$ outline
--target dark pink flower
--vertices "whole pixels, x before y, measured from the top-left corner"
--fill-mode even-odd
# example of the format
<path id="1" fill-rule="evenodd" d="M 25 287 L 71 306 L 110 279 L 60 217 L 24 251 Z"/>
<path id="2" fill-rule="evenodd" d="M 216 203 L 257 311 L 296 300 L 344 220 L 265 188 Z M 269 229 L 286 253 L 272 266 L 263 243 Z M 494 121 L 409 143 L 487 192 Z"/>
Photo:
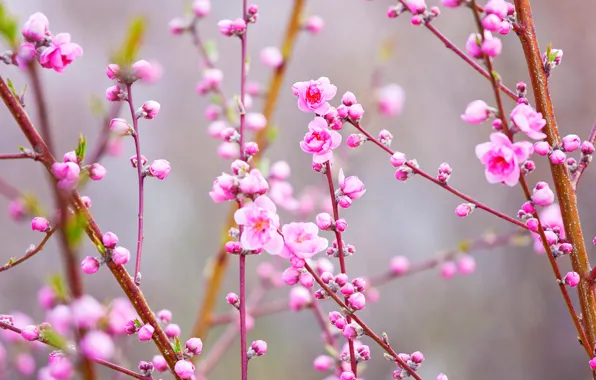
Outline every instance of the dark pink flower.
<path id="1" fill-rule="evenodd" d="M 304 112 L 314 112 L 319 115 L 324 115 L 329 112 L 330 108 L 328 101 L 334 97 L 337 91 L 337 87 L 331 84 L 328 78 L 324 77 L 318 78 L 320 79 L 303 82 L 297 82 L 292 87 L 293 94 L 298 97 L 298 108 Z"/>
<path id="2" fill-rule="evenodd" d="M 286 246 L 294 255 L 302 259 L 312 258 L 315 254 L 324 250 L 328 247 L 328 240 L 318 236 L 319 229 L 315 223 L 290 223 L 283 225 L 282 230 Z"/>
<path id="3" fill-rule="evenodd" d="M 544 139 L 546 135 L 540 131 L 546 126 L 546 121 L 540 112 L 536 112 L 535 108 L 523 103 L 517 105 L 510 114 L 510 118 L 517 128 L 526 134 L 530 138 L 536 140 Z"/>
<path id="4" fill-rule="evenodd" d="M 510 186 L 514 186 L 518 183 L 520 175 L 520 164 L 528 159 L 533 149 L 532 144 L 526 141 L 521 141 L 513 144 L 505 134 L 499 132 L 490 134 L 490 142 L 483 143 L 476 146 L 476 155 L 486 167 L 485 173 L 488 183 L 504 183 Z"/>
<path id="5" fill-rule="evenodd" d="M 51 45 L 42 52 L 39 58 L 40 64 L 45 68 L 53 69 L 57 72 L 62 73 L 66 67 L 70 64 L 77 58 L 83 55 L 83 49 L 78 44 L 70 42 L 71 38 L 69 33 L 60 33 L 52 38 Z"/>
<path id="6" fill-rule="evenodd" d="M 321 164 L 330 160 L 333 155 L 332 149 L 337 148 L 341 143 L 342 138 L 340 134 L 333 130 L 329 129 L 327 123 L 323 117 L 317 117 L 308 124 L 309 131 L 305 135 L 303 141 L 300 142 L 300 147 L 304 152 L 313 154 L 313 162 Z"/>

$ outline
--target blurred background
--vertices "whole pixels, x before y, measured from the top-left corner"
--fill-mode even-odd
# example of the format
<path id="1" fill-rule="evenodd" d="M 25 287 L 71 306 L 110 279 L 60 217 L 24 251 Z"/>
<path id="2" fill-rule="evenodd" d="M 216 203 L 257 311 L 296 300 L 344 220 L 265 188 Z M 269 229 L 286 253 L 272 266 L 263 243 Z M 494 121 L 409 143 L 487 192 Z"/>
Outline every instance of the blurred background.
<path id="1" fill-rule="evenodd" d="M 196 95 L 195 86 L 202 74 L 199 56 L 188 36 L 171 36 L 167 22 L 182 15 L 189 5 L 186 1 L 140 1 L 7 0 L 5 5 L 23 22 L 37 10 L 48 16 L 52 33 L 69 32 L 85 53 L 61 74 L 43 69 L 42 76 L 59 153 L 73 150 L 82 131 L 93 147 L 103 126 L 89 106 L 93 97 L 103 100 L 105 89 L 113 83 L 104 75 L 109 55 L 119 47 L 131 18 L 143 15 L 149 26 L 139 58 L 158 61 L 163 67 L 163 76 L 155 85 L 135 84 L 136 107 L 146 100 L 159 101 L 162 111 L 154 121 L 141 120 L 142 151 L 149 159 L 166 158 L 173 167 L 166 181 L 147 180 L 142 290 L 154 310 L 170 308 L 185 337 L 190 334 L 204 290 L 204 269 L 219 247 L 219 233 L 230 205 L 213 203 L 208 195 L 214 178 L 230 167 L 215 155 L 218 142 L 208 137 L 204 111 L 209 99 Z M 277 141 L 265 154 L 270 161 L 285 160 L 292 166 L 291 182 L 297 195 L 308 186 L 323 187 L 325 178 L 311 171 L 311 158 L 298 147 L 311 116 L 298 110 L 289 86 L 294 82 L 328 76 L 338 89 L 335 105 L 344 91 L 353 91 L 365 108 L 364 124 L 374 135 L 383 128 L 394 134 L 393 148 L 417 159 L 422 169 L 434 174 L 441 163 L 447 160 L 454 170 L 449 183 L 464 192 L 514 217 L 523 199 L 521 189 L 487 184 L 473 146 L 487 140 L 490 127 L 467 125 L 459 118 L 469 101 L 480 99 L 493 103 L 490 85 L 423 28 L 412 27 L 407 16 L 391 20 L 384 14 L 393 1 L 308 1 L 307 12 L 325 18 L 325 29 L 317 36 L 304 33 L 299 36 L 273 121 L 279 130 Z M 379 302 L 368 305 L 361 315 L 377 333 L 387 332 L 397 352 L 422 351 L 427 359 L 418 373 L 427 380 L 444 371 L 451 379 L 588 379 L 587 361 L 575 338 L 575 333 L 546 258 L 527 247 L 506 247 L 477 254 L 477 272 L 444 280 L 436 269 L 383 285 Z M 350 223 L 344 238 L 358 250 L 347 262 L 350 275 L 371 276 L 385 272 L 392 256 L 406 255 L 413 263 L 436 255 L 440 251 L 456 248 L 461 240 L 480 236 L 490 230 L 499 233 L 511 232 L 513 227 L 479 210 L 463 220 L 453 215 L 459 199 L 417 176 L 404 183 L 395 180 L 387 155 L 371 144 L 340 154 L 345 173 L 359 176 L 368 188 L 365 196 L 340 214 Z M 593 107 L 596 90 L 593 12 L 596 4 L 542 0 L 532 4 L 541 47 L 549 43 L 565 52 L 563 63 L 551 76 L 551 88 L 562 134 L 576 133 L 585 140 L 596 117 Z M 303 311 L 258 318 L 248 340 L 263 339 L 269 343 L 268 356 L 251 362 L 251 379 L 323 379 L 326 375 L 312 370 L 312 359 L 325 353 L 320 340 L 320 331 L 311 312 Z M 127 159 L 135 152 L 132 140 L 127 140 L 121 157 L 105 157 L 106 179 L 87 186 L 82 194 L 91 196 L 93 213 L 103 230 L 117 233 L 121 244 L 133 251 L 136 242 L 137 178 Z M 44 314 L 37 302 L 37 292 L 51 274 L 63 271 L 55 238 L 39 256 L 0 275 L 0 314 L 21 310 L 41 323 Z M 259 21 L 249 31 L 250 79 L 266 86 L 271 73 L 258 59 L 261 48 L 280 45 L 293 1 L 259 1 Z M 215 41 L 219 52 L 217 66 L 224 71 L 223 91 L 230 96 L 239 92 L 239 43 L 218 34 L 217 20 L 240 17 L 240 0 L 213 1 L 212 15 L 199 25 L 201 37 Z M 41 165 L 22 161 L 0 163 L 2 178 L 21 190 L 35 194 L 41 202 L 51 208 L 52 200 Z M 14 223 L 5 212 L 0 219 L 0 262 L 22 254 L 29 245 L 38 243 L 41 235 L 31 231 L 28 222 Z M 376 117 L 371 79 L 376 71 L 382 84 L 397 83 L 405 89 L 406 101 L 402 115 L 395 119 Z M 509 88 L 528 78 L 521 48 L 513 33 L 503 38 L 504 52 L 496 61 L 496 68 Z M 469 9 L 446 9 L 433 23 L 460 47 L 475 28 Z M 593 167 L 587 170 L 578 189 L 586 239 L 591 240 L 596 228 L 595 201 L 589 189 L 596 184 Z M 110 273 L 104 269 L 84 279 L 87 292 L 102 301 L 123 295 Z M 1 106 L 0 152 L 12 152 L 27 143 L 7 111 Z M 390 379 L 393 368 L 370 341 L 373 356 L 361 378 Z M 154 345 L 129 338 L 124 346 L 132 368 L 157 353 Z M 237 341 L 209 378 L 239 379 Z M 223 294 L 237 290 L 237 257 L 232 259 L 219 299 L 218 312 L 228 311 Z M 546 159 L 536 158 L 538 170 L 529 177 L 530 184 L 550 178 Z M 21 88 L 28 79 L 14 67 L 2 66 L 1 73 Z M 250 288 L 258 282 L 254 267 L 271 257 L 250 257 Z M 393 54 L 385 63 L 378 60 L 380 46 L 388 40 L 393 45 Z M 267 295 L 273 301 L 287 298 L 288 286 Z M 206 354 L 222 329 L 214 329 L 205 343 Z M 94 248 L 86 242 L 79 255 L 94 255 Z M 10 200 L 0 197 L 0 209 L 6 210 Z M 256 98 L 253 110 L 261 110 L 262 102 Z M 45 366 L 46 356 L 39 354 L 38 363 Z M 568 259 L 562 260 L 563 273 L 568 270 Z M 38 120 L 33 107 L 28 107 L 34 121 Z M 353 130 L 345 127 L 344 138 Z M 322 307 L 332 311 L 329 301 Z"/>

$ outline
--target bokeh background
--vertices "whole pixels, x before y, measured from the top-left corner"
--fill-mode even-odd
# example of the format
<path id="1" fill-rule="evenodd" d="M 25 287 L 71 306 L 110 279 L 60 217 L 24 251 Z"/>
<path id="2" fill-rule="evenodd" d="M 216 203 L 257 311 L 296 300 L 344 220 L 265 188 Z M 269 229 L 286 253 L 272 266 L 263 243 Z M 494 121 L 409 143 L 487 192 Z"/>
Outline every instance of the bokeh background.
<path id="1" fill-rule="evenodd" d="M 202 116 L 209 99 L 196 95 L 195 85 L 202 75 L 199 57 L 187 36 L 171 36 L 167 22 L 185 12 L 187 1 L 131 1 L 7 0 L 7 7 L 23 21 L 36 10 L 47 14 L 52 32 L 69 32 L 85 53 L 61 75 L 44 69 L 42 76 L 59 152 L 72 150 L 82 130 L 93 147 L 103 126 L 90 107 L 92 97 L 103 99 L 104 89 L 112 84 L 104 75 L 109 55 L 119 46 L 131 18 L 142 14 L 150 23 L 140 58 L 160 61 L 164 76 L 154 85 L 135 85 L 136 103 L 151 99 L 161 103 L 162 110 L 155 121 L 141 121 L 142 151 L 150 159 L 167 158 L 174 168 L 166 181 L 146 181 L 145 246 L 143 264 L 143 292 L 154 309 L 170 308 L 187 337 L 203 296 L 205 266 L 218 248 L 218 237 L 229 205 L 212 203 L 208 195 L 213 179 L 230 165 L 216 157 L 217 142 L 207 137 L 208 121 Z M 448 161 L 454 169 L 450 184 L 513 217 L 522 201 L 521 189 L 487 184 L 473 147 L 488 138 L 489 126 L 467 126 L 459 117 L 469 101 L 479 98 L 492 102 L 490 85 L 423 28 L 412 27 L 407 17 L 391 20 L 384 15 L 391 1 L 309 1 L 308 12 L 322 16 L 327 23 L 321 35 L 300 35 L 273 121 L 280 131 L 276 142 L 267 153 L 269 160 L 287 160 L 293 168 L 291 180 L 297 194 L 308 186 L 323 186 L 324 179 L 310 170 L 310 156 L 302 153 L 298 145 L 311 116 L 298 111 L 289 86 L 296 81 L 328 76 L 340 91 L 352 90 L 366 107 L 364 122 L 373 133 L 385 127 L 395 136 L 393 147 L 417 159 L 422 168 L 433 174 L 441 162 Z M 423 351 L 427 359 L 419 373 L 428 380 L 443 371 L 452 379 L 587 379 L 587 363 L 545 257 L 533 253 L 529 246 L 503 248 L 477 254 L 477 273 L 444 281 L 435 270 L 395 281 L 381 288 L 381 299 L 360 314 L 377 332 L 387 331 L 397 352 Z M 360 176 L 368 188 L 367 194 L 342 214 L 350 223 L 345 238 L 358 252 L 347 261 L 350 275 L 374 275 L 386 271 L 391 257 L 401 254 L 416 262 L 456 247 L 462 239 L 478 237 L 489 230 L 505 234 L 513 227 L 479 210 L 463 220 L 453 214 L 459 199 L 416 176 L 404 184 L 395 180 L 386 155 L 368 143 L 354 152 L 342 153 L 341 165 L 348 174 Z M 534 1 L 534 14 L 542 48 L 550 42 L 565 52 L 562 66 L 555 70 L 550 82 L 562 134 L 575 132 L 585 139 L 595 118 L 596 77 L 592 74 L 595 56 L 592 15 L 596 6 L 587 2 Z M 321 379 L 326 376 L 312 370 L 312 359 L 324 352 L 312 312 L 284 313 L 258 319 L 248 338 L 269 341 L 268 356 L 250 362 L 252 379 Z M 93 201 L 92 211 L 103 230 L 116 231 L 122 244 L 132 249 L 136 240 L 136 173 L 127 162 L 135 147 L 127 140 L 123 156 L 103 159 L 109 175 L 83 190 Z M 51 274 L 62 272 L 60 255 L 54 238 L 43 252 L 27 263 L 0 275 L 0 313 L 22 310 L 41 322 L 43 313 L 36 301 L 37 291 Z M 280 44 L 292 1 L 259 1 L 259 21 L 249 32 L 250 79 L 266 84 L 271 73 L 258 60 L 260 49 Z M 202 37 L 217 42 L 220 68 L 225 72 L 223 91 L 230 96 L 239 92 L 239 43 L 218 35 L 216 21 L 241 15 L 240 1 L 214 0 L 212 15 L 199 26 Z M 50 208 L 52 203 L 43 170 L 32 162 L 1 162 L 1 177 L 19 189 L 33 193 Z M 376 117 L 372 99 L 371 76 L 378 71 L 381 83 L 399 83 L 407 93 L 403 114 L 395 119 Z M 19 255 L 40 237 L 26 223 L 13 223 L 5 212 L 0 223 L 0 262 Z M 514 34 L 504 37 L 504 53 L 496 61 L 496 67 L 508 87 L 528 78 L 521 48 Z M 469 10 L 447 10 L 433 23 L 461 47 L 475 27 Z M 578 189 L 586 239 L 595 235 L 594 170 L 588 169 Z M 106 269 L 84 278 L 87 291 L 101 301 L 122 295 L 120 290 Z M 1 108 L 0 152 L 10 152 L 27 143 L 7 111 Z M 375 346 L 363 379 L 391 379 L 392 366 Z M 237 341 L 209 378 L 239 379 Z M 153 345 L 130 338 L 124 347 L 132 365 L 157 353 Z M 222 295 L 238 288 L 236 258 L 232 259 L 217 311 L 227 311 Z M 21 87 L 27 78 L 14 67 L 3 66 L 0 72 Z M 538 170 L 530 176 L 530 183 L 548 178 L 547 160 L 537 157 Z M 394 49 L 390 59 L 382 64 L 378 58 L 381 43 L 390 40 Z M 250 286 L 256 285 L 255 265 L 271 257 L 251 257 Z M 267 296 L 275 301 L 287 297 L 287 287 Z M 215 329 L 206 342 L 205 353 L 216 340 L 221 329 Z M 93 248 L 87 242 L 80 255 L 93 254 Z M 7 209 L 9 200 L 1 198 L 0 209 Z M 258 111 L 263 104 L 257 99 L 253 108 Z M 33 107 L 29 106 L 34 121 L 38 120 Z"/>

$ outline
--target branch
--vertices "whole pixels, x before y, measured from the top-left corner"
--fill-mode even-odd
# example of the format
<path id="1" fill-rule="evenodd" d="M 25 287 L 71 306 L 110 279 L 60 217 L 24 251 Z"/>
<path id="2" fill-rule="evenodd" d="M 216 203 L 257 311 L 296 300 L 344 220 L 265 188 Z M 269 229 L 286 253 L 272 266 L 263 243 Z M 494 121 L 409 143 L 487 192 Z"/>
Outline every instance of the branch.
<path id="1" fill-rule="evenodd" d="M 25 255 L 17 259 L 12 259 L 6 264 L 0 268 L 0 272 L 5 271 L 27 260 L 43 250 L 46 243 L 50 238 L 57 230 L 54 228 L 47 232 L 45 236 L 39 244 L 32 249 L 30 248 Z"/>

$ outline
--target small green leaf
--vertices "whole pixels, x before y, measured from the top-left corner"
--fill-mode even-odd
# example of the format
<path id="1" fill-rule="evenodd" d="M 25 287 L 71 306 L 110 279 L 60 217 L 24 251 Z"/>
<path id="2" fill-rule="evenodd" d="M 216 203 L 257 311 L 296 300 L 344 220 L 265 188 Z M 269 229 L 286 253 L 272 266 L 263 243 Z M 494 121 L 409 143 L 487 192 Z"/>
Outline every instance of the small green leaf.
<path id="1" fill-rule="evenodd" d="M 4 3 L 0 1 L 0 33 L 12 48 L 16 50 L 18 46 L 18 24 L 16 18 L 9 14 Z"/>
<path id="2" fill-rule="evenodd" d="M 55 274 L 50 277 L 49 281 L 49 285 L 52 289 L 56 295 L 58 299 L 62 300 L 66 300 L 68 298 L 68 294 L 66 286 L 64 280 L 62 276 L 58 274 Z"/>
<path id="3" fill-rule="evenodd" d="M 133 321 L 135 326 L 138 328 L 142 327 L 143 326 L 142 322 L 138 319 L 134 319 L 134 321 Z"/>
<path id="4" fill-rule="evenodd" d="M 87 222 L 84 214 L 78 212 L 67 220 L 65 228 L 68 244 L 74 247 L 78 246 L 82 241 L 85 231 L 85 227 Z"/>
<path id="5" fill-rule="evenodd" d="M 16 257 L 11 257 L 8 262 L 7 264 L 8 266 L 12 266 L 16 260 Z"/>
<path id="6" fill-rule="evenodd" d="M 471 246 L 471 242 L 468 240 L 462 240 L 458 245 L 458 249 L 459 251 L 464 253 L 469 251 Z"/>
<path id="7" fill-rule="evenodd" d="M 131 65 L 136 58 L 144 37 L 147 22 L 144 17 L 136 17 L 131 22 L 129 26 L 128 31 L 123 43 L 118 51 L 112 56 L 112 61 L 119 65 L 127 67 Z"/>
<path id="8" fill-rule="evenodd" d="M 86 151 L 86 138 L 81 134 L 80 134 L 77 148 L 75 149 L 75 153 L 77 158 L 81 163 L 84 159 Z"/>
<path id="9" fill-rule="evenodd" d="M 182 351 L 181 347 L 181 343 L 179 337 L 176 336 L 175 339 L 174 345 L 174 349 L 176 353 L 181 353 Z"/>
<path id="10" fill-rule="evenodd" d="M 103 244 L 96 244 L 96 247 L 98 251 L 101 255 L 104 255 L 105 253 L 105 246 L 104 248 Z"/>
<path id="11" fill-rule="evenodd" d="M 10 79 L 11 78 L 7 78 L 7 84 L 13 95 L 16 99 L 19 99 L 19 96 L 14 86 L 14 85 Z"/>
<path id="12" fill-rule="evenodd" d="M 273 143 L 275 141 L 279 134 L 279 130 L 276 126 L 272 125 L 268 127 L 266 133 L 266 137 L 269 144 Z"/>
<path id="13" fill-rule="evenodd" d="M 59 334 L 56 332 L 50 329 L 46 330 L 43 330 L 43 337 L 46 342 L 50 345 L 57 348 L 61 349 L 65 349 L 67 346 L 67 340 Z"/>

